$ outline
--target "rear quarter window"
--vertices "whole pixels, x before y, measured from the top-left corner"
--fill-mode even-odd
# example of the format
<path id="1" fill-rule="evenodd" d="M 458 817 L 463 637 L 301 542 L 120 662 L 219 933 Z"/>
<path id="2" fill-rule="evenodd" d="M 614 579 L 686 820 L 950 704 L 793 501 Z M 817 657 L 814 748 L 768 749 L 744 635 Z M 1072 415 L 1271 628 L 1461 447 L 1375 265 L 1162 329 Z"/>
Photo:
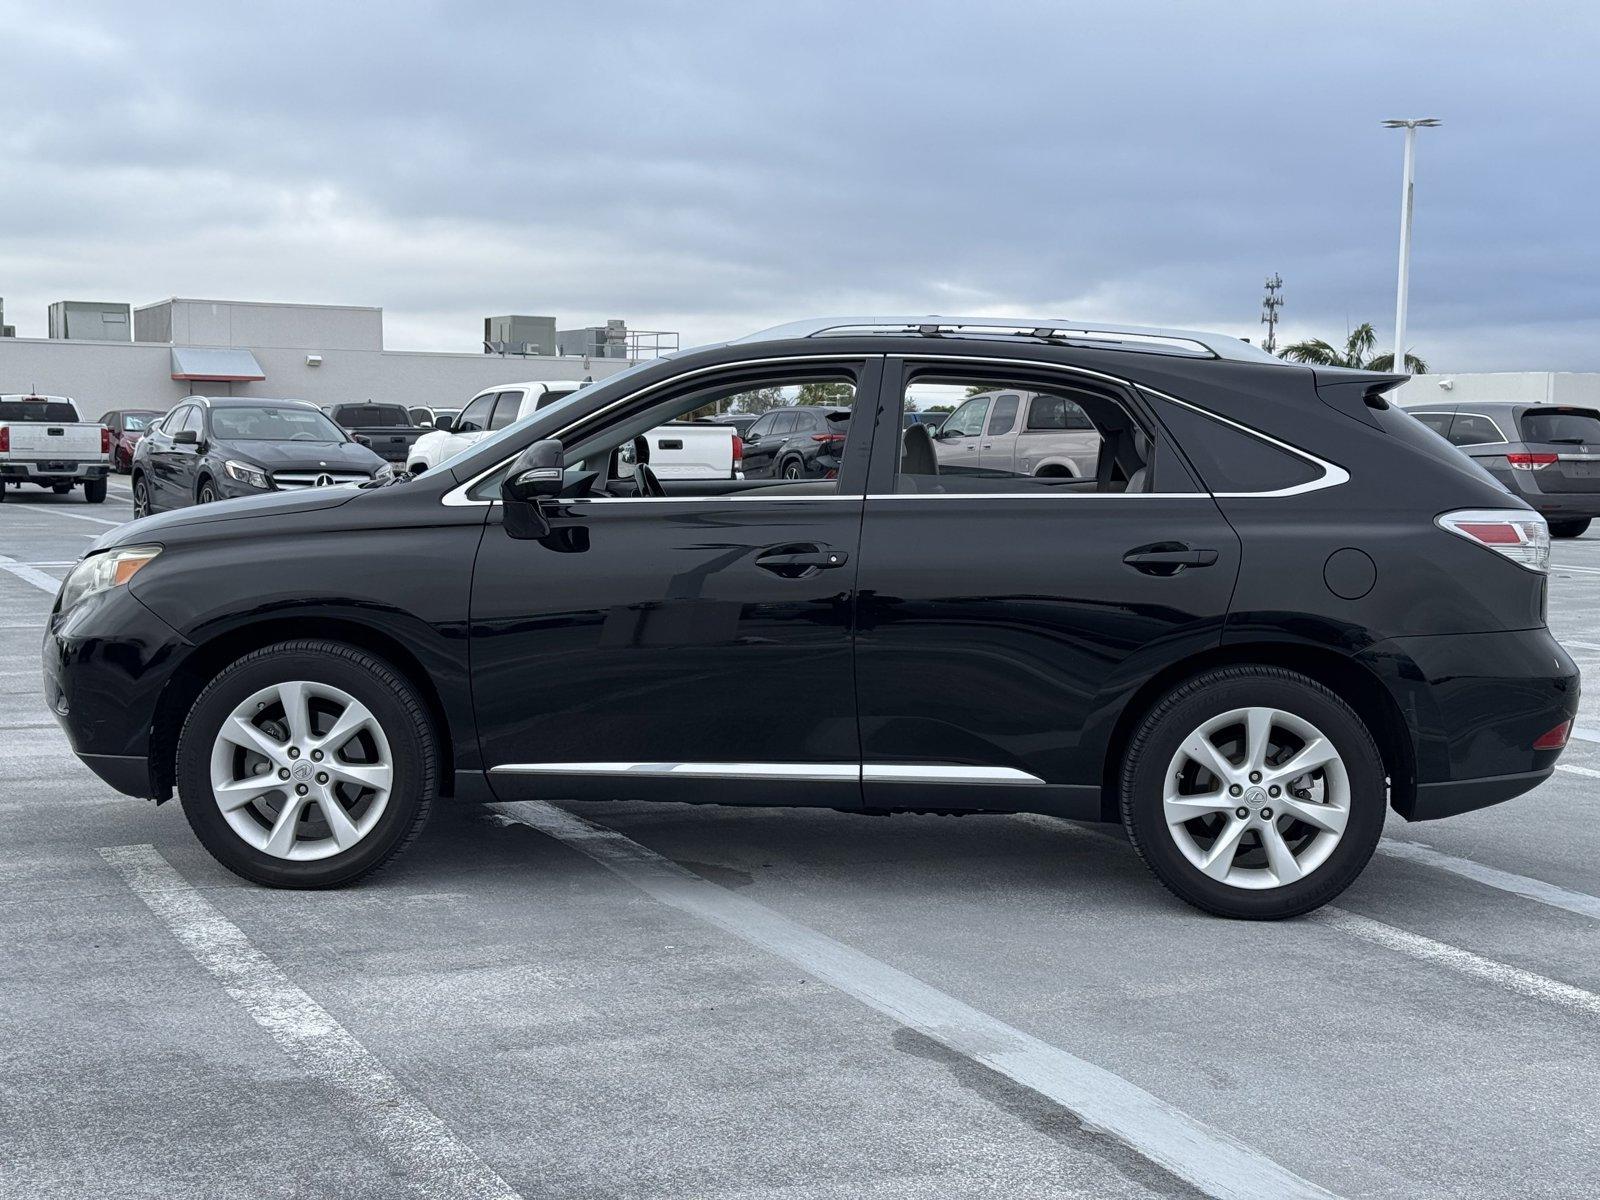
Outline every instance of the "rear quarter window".
<path id="1" fill-rule="evenodd" d="M 1318 465 L 1241 429 L 1181 405 L 1154 400 L 1161 418 L 1210 491 L 1230 493 L 1274 492 L 1314 482 L 1325 474 Z"/>

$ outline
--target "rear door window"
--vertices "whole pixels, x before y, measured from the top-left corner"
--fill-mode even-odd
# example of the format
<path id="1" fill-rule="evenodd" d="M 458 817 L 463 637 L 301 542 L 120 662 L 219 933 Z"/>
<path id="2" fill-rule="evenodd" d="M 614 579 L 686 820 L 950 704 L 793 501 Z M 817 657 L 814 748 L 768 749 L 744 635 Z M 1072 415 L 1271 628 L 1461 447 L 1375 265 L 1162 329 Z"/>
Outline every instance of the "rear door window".
<path id="1" fill-rule="evenodd" d="M 502 429 L 513 423 L 518 417 L 523 394 L 521 391 L 506 391 L 499 394 L 495 404 L 488 428 L 492 431 Z"/>
<path id="2" fill-rule="evenodd" d="M 1505 442 L 1506 440 L 1496 423 L 1486 415 L 1458 412 L 1450 428 L 1448 439 L 1456 446 L 1465 447 Z"/>
<path id="3" fill-rule="evenodd" d="M 1520 424 L 1523 441 L 1535 443 L 1600 445 L 1600 413 L 1593 410 L 1573 408 L 1551 408 L 1526 411 L 1521 415 Z"/>
<path id="4" fill-rule="evenodd" d="M 995 400 L 988 424 L 988 433 L 992 436 L 1007 434 L 1013 430 L 1020 401 L 1020 397 L 1014 394 L 1003 394 Z"/>

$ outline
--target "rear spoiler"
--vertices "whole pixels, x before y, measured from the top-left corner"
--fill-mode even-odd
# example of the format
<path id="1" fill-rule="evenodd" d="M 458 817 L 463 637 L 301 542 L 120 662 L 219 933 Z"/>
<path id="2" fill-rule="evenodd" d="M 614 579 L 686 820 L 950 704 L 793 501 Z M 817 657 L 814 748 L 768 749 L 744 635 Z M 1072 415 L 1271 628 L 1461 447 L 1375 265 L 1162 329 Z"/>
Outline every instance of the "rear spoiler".
<path id="1" fill-rule="evenodd" d="M 1381 428 L 1371 410 L 1383 410 L 1391 407 L 1384 394 L 1410 379 L 1410 375 L 1325 367 L 1315 367 L 1313 373 L 1318 398 L 1335 410 L 1375 428 Z"/>

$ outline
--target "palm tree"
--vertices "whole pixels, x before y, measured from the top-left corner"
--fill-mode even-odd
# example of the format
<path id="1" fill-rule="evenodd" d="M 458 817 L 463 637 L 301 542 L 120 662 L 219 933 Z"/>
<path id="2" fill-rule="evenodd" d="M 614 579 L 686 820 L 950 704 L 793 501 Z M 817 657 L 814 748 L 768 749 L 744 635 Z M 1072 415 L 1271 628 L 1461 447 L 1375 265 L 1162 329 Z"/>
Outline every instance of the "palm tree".
<path id="1" fill-rule="evenodd" d="M 1393 371 L 1394 357 L 1392 353 L 1373 355 L 1377 336 L 1371 323 L 1363 323 L 1349 333 L 1342 353 L 1325 340 L 1313 338 L 1290 345 L 1280 352 L 1280 357 L 1301 363 L 1342 367 L 1382 372 Z M 1405 356 L 1405 362 L 1412 374 L 1427 374 L 1427 364 L 1417 356 L 1408 352 Z"/>

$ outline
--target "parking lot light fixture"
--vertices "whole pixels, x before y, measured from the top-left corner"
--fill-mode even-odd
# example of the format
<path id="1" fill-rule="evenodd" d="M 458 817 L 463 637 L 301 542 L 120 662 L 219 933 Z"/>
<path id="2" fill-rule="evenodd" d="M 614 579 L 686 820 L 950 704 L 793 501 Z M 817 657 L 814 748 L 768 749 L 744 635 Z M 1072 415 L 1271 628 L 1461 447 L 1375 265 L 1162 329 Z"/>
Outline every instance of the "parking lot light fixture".
<path id="1" fill-rule="evenodd" d="M 1382 122 L 1385 127 L 1405 129 L 1400 239 L 1394 350 L 1392 370 L 1408 374 L 1405 357 L 1405 341 L 1409 280 L 1409 264 L 1413 206 L 1414 154 L 1416 130 L 1423 127 L 1434 127 L 1443 123 L 1437 118 L 1391 119 Z"/>

